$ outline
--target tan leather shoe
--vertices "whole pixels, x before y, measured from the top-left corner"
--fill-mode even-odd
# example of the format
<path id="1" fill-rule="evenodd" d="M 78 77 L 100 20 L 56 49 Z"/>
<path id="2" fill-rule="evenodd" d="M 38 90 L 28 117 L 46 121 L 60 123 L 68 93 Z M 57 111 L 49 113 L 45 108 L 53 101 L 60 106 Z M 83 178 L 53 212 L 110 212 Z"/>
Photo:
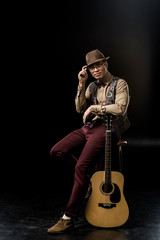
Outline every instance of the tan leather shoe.
<path id="1" fill-rule="evenodd" d="M 47 230 L 48 233 L 62 233 L 68 230 L 73 228 L 74 226 L 73 220 L 71 219 L 68 220 L 60 218 L 60 219 L 57 223 Z"/>

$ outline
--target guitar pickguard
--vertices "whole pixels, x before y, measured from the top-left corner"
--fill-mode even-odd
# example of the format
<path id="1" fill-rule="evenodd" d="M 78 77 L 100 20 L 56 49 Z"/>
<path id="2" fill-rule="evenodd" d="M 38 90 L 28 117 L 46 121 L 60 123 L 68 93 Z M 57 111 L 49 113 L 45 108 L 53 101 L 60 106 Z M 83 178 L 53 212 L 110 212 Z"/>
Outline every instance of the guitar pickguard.
<path id="1" fill-rule="evenodd" d="M 118 184 L 117 186 L 114 182 L 114 191 L 110 196 L 110 200 L 112 203 L 116 203 L 120 202 L 121 198 L 121 195 L 120 190 L 118 186 Z"/>

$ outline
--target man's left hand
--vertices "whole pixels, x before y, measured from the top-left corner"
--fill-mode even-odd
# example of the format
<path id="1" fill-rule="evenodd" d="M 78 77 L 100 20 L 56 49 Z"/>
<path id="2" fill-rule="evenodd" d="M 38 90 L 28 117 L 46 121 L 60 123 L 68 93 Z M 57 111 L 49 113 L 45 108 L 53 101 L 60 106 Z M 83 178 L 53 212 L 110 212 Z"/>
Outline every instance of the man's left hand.
<path id="1" fill-rule="evenodd" d="M 84 112 L 83 118 L 83 122 L 85 125 L 86 122 L 87 117 L 88 118 L 91 113 L 90 107 Z"/>

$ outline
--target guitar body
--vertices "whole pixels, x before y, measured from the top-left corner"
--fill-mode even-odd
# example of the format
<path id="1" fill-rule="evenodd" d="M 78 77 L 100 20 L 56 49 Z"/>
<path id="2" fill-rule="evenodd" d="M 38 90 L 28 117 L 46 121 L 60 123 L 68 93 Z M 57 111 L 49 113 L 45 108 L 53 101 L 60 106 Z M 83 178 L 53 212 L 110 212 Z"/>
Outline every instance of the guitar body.
<path id="1" fill-rule="evenodd" d="M 92 182 L 92 192 L 90 197 L 86 205 L 85 212 L 85 216 L 88 222 L 93 225 L 99 227 L 109 228 L 116 227 L 123 225 L 127 220 L 129 216 L 129 209 L 123 193 L 124 179 L 123 175 L 119 172 L 113 171 L 111 171 L 111 178 L 112 180 L 110 186 L 110 191 L 106 193 L 103 189 L 104 185 L 105 171 L 99 171 L 95 173 L 94 173 L 91 180 Z"/>

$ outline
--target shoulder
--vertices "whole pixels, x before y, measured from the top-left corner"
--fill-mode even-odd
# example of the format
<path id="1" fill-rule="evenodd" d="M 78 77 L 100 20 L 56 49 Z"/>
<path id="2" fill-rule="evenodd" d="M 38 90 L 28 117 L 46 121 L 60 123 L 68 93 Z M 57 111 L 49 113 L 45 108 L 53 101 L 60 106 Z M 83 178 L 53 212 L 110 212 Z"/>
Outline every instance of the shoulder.
<path id="1" fill-rule="evenodd" d="M 97 88 L 97 84 L 96 86 L 95 82 L 91 82 L 88 86 L 86 90 L 86 91 L 85 95 L 87 99 L 90 99 L 91 96 L 95 94 L 96 94 Z"/>
<path id="2" fill-rule="evenodd" d="M 91 82 L 88 86 L 89 87 L 97 86 L 96 83 L 96 81 Z"/>
<path id="3" fill-rule="evenodd" d="M 118 77 L 120 78 L 115 79 L 117 80 L 117 86 L 128 86 L 128 84 L 126 80 L 122 78 Z"/>
<path id="4" fill-rule="evenodd" d="M 95 82 L 97 82 L 95 81 L 93 82 L 92 82 L 88 85 L 87 89 L 91 92 L 96 90 L 97 88 L 97 86 Z"/>
<path id="5" fill-rule="evenodd" d="M 117 87 L 116 88 L 118 92 L 127 91 L 128 93 L 129 89 L 127 81 L 121 78 L 119 78 L 117 82 Z"/>

